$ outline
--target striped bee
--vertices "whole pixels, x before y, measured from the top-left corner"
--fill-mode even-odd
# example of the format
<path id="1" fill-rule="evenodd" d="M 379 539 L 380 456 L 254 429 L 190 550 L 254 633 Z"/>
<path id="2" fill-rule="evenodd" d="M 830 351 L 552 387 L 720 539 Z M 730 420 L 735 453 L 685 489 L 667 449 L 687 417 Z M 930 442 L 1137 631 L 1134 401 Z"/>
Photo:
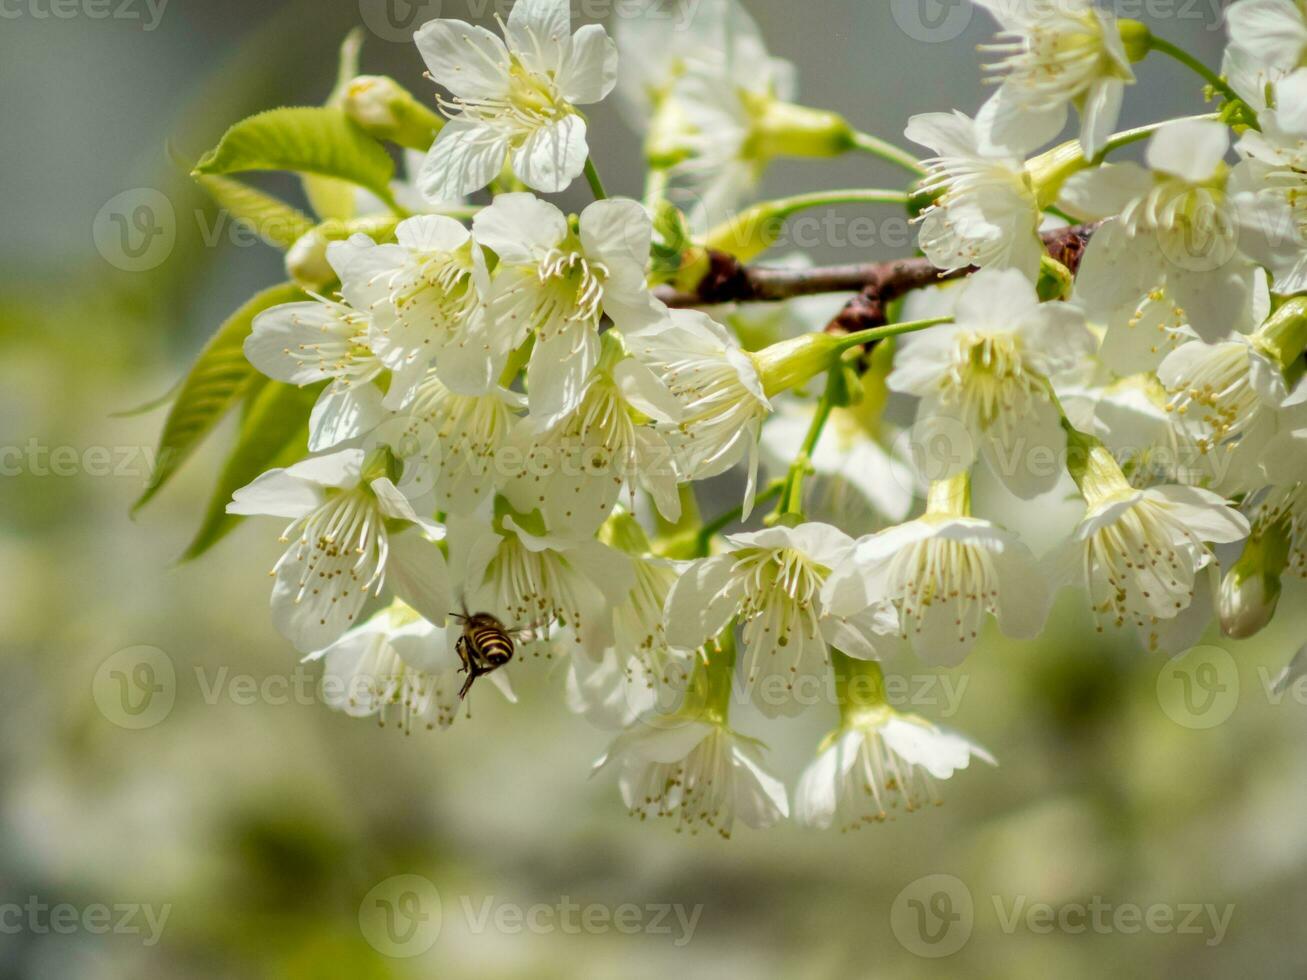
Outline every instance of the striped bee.
<path id="1" fill-rule="evenodd" d="M 451 614 L 463 622 L 463 630 L 456 643 L 456 651 L 463 665 L 459 672 L 466 672 L 468 676 L 459 693 L 460 700 L 464 698 L 477 678 L 501 667 L 512 659 L 514 652 L 514 635 L 520 637 L 532 630 L 508 630 L 495 616 L 484 612 L 470 614 L 466 612 Z"/>

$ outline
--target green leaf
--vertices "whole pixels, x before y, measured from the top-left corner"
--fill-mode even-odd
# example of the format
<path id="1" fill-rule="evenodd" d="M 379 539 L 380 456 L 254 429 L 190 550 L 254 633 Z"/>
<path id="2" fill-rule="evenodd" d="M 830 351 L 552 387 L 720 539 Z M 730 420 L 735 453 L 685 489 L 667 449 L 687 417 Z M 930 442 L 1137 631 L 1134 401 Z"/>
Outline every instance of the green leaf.
<path id="1" fill-rule="evenodd" d="M 251 330 L 254 317 L 264 310 L 279 304 L 305 300 L 308 295 L 292 284 L 286 283 L 265 290 L 255 295 L 228 318 L 206 344 L 184 380 L 166 419 L 158 448 L 156 465 L 145 490 L 133 506 L 133 512 L 144 505 L 166 483 L 205 436 L 246 392 L 254 379 L 261 377 L 244 357 L 243 344 Z"/>
<path id="2" fill-rule="evenodd" d="M 200 186 L 231 216 L 245 225 L 269 245 L 286 250 L 315 225 L 313 219 L 299 210 L 274 197 L 232 178 L 201 174 L 194 177 Z"/>
<path id="3" fill-rule="evenodd" d="M 394 172 L 394 164 L 384 147 L 352 122 L 342 109 L 334 107 L 292 107 L 271 110 L 245 119 L 230 128 L 216 147 L 202 158 L 195 169 L 198 174 L 218 175 L 255 170 L 280 170 L 341 180 L 366 188 L 384 201 L 392 200 L 389 185 Z"/>
<path id="4" fill-rule="evenodd" d="M 227 460 L 209 503 L 201 526 L 182 556 L 181 561 L 191 560 L 204 553 L 240 523 L 243 517 L 226 513 L 226 507 L 235 492 L 269 469 L 291 465 L 307 455 L 308 421 L 312 407 L 323 385 L 301 388 L 278 382 L 268 382 L 248 399 L 237 442 Z"/>
<path id="5" fill-rule="evenodd" d="M 307 197 L 315 213 L 323 220 L 349 220 L 356 215 L 356 198 L 353 185 L 348 182 L 327 177 L 304 175 L 302 182 Z M 359 73 L 359 57 L 364 35 L 363 28 L 355 28 L 347 34 L 340 48 L 336 82 L 325 104 L 329 107 L 342 107 L 348 85 Z"/>

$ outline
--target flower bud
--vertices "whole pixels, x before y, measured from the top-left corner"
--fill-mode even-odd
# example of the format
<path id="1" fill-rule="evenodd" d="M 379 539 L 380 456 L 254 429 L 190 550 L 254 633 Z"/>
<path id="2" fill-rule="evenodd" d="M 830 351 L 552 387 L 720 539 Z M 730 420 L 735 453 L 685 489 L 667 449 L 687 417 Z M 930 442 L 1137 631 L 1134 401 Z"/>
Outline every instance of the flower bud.
<path id="1" fill-rule="evenodd" d="M 855 143 L 852 129 L 843 117 L 830 111 L 814 109 L 778 100 L 768 95 L 741 92 L 752 121 L 749 139 L 746 145 L 746 156 L 765 162 L 776 157 L 829 157 L 839 155 L 853 148 Z"/>
<path id="2" fill-rule="evenodd" d="M 1230 569 L 1222 582 L 1218 599 L 1218 611 L 1222 630 L 1227 636 L 1240 639 L 1253 636 L 1267 625 L 1274 615 L 1281 592 L 1281 577 L 1289 559 L 1290 537 L 1288 521 L 1280 520 L 1259 529 L 1247 542 L 1240 558 Z"/>
<path id="3" fill-rule="evenodd" d="M 413 95 L 388 76 L 358 76 L 347 85 L 344 98 L 344 108 L 348 116 L 360 127 L 376 138 L 389 141 L 410 149 L 426 151 L 444 123 L 440 117 L 417 101 Z"/>
<path id="4" fill-rule="evenodd" d="M 829 370 L 839 349 L 839 338 L 823 332 L 814 332 L 773 344 L 752 355 L 762 382 L 764 393 L 768 398 L 805 383 L 812 378 Z"/>
<path id="5" fill-rule="evenodd" d="M 1301 358 L 1307 346 L 1307 297 L 1297 296 L 1283 302 L 1256 332 L 1253 338 L 1255 344 L 1276 362 L 1282 371 L 1288 374 Z"/>
<path id="6" fill-rule="evenodd" d="M 1147 25 L 1137 20 L 1123 18 L 1117 21 L 1117 28 L 1127 57 L 1132 63 L 1141 61 L 1148 55 L 1150 48 L 1151 32 Z"/>
<path id="7" fill-rule="evenodd" d="M 285 255 L 285 265 L 288 275 L 295 283 L 308 290 L 319 291 L 337 277 L 327 261 L 327 247 L 330 241 L 319 226 L 307 232 L 294 242 Z"/>

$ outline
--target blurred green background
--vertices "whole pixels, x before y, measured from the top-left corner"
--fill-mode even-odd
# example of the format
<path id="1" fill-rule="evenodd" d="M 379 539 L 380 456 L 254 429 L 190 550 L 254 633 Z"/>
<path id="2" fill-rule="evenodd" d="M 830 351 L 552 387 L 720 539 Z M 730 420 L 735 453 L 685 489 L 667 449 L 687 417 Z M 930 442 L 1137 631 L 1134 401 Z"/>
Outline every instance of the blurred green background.
<path id="1" fill-rule="evenodd" d="M 1253 643 L 1211 637 L 1205 664 L 1171 666 L 1102 639 L 1066 595 L 1043 641 L 1019 645 L 991 636 L 961 668 L 942 674 L 900 663 L 918 712 L 966 732 L 995 752 L 1001 768 L 973 767 L 940 787 L 947 804 L 851 834 L 738 828 L 733 841 L 686 837 L 627 818 L 609 776 L 587 777 L 609 737 L 563 709 L 561 671 L 541 668 L 518 683 L 521 705 L 481 698 L 473 722 L 410 737 L 329 711 L 267 617 L 267 571 L 278 552 L 274 522 L 252 521 L 195 564 L 174 564 L 196 524 L 229 431 L 222 432 L 134 522 L 127 511 L 144 484 L 161 415 L 113 416 L 168 389 L 212 328 L 250 292 L 282 278 L 281 258 L 211 210 L 166 157 L 165 139 L 195 157 L 238 117 L 279 104 L 317 104 L 331 87 L 338 41 L 355 25 L 369 27 L 362 65 L 429 93 L 414 47 L 395 39 L 407 17 L 489 15 L 487 2 L 448 0 L 415 10 L 405 1 L 3 0 L 0 4 L 0 154 L 5 218 L 0 235 L 0 729 L 0 977 L 808 977 L 1193 975 L 1303 976 L 1307 964 L 1298 920 L 1307 900 L 1306 698 L 1269 694 L 1271 680 L 1304 637 L 1303 588 L 1289 585 L 1278 621 Z M 974 48 L 991 26 L 962 2 L 751 0 L 773 51 L 798 63 L 804 102 L 841 111 L 860 127 L 894 139 L 912 112 L 975 107 L 982 95 Z M 167 199 L 175 235 L 161 257 L 125 258 L 103 234 L 116 197 L 147 188 Z M 738 727 L 769 742 L 772 766 L 792 786 L 836 714 L 829 705 L 774 723 L 742 711 Z M 1223 42 L 1214 0 L 1120 4 L 1214 65 Z M 1128 94 L 1123 126 L 1198 110 L 1196 88 L 1176 65 L 1148 63 Z M 639 141 L 609 104 L 592 113 L 592 142 L 611 192 L 639 193 Z M 890 183 L 895 173 L 865 159 L 777 165 L 766 193 Z M 165 692 L 145 718 L 114 708 L 123 664 L 148 664 Z M 1045 537 L 1075 513 L 1011 508 L 995 500 L 997 515 Z M 387 901 L 406 919 L 387 941 L 372 912 Z M 856 255 L 828 245 L 813 252 L 817 261 L 893 255 L 880 247 Z M 1234 907 L 1223 932 L 1188 906 Z M 621 930 L 610 917 L 629 904 L 637 911 Z M 595 907 L 587 926 L 567 904 Z M 40 906 L 72 909 L 58 922 Z"/>

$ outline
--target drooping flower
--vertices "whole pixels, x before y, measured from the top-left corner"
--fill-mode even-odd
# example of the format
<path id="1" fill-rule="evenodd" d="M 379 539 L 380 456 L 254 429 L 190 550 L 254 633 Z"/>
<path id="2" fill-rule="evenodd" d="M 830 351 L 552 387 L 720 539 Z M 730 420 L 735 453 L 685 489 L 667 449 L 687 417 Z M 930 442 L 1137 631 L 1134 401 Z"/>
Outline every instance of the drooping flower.
<path id="1" fill-rule="evenodd" d="M 724 472 L 745 457 L 748 461 L 748 486 L 746 492 L 746 512 L 750 509 L 756 485 L 758 459 L 757 444 L 761 423 L 772 409 L 755 356 L 744 351 L 726 329 L 700 311 L 676 310 L 655 326 L 625 336 L 629 349 L 655 373 L 681 406 L 680 420 L 667 430 L 683 478 L 697 481 Z"/>
<path id="2" fill-rule="evenodd" d="M 1068 103 L 1076 106 L 1081 116 L 1080 142 L 1085 158 L 1092 159 L 1103 147 L 1117 122 L 1125 85 L 1135 81 L 1114 14 L 1088 0 L 972 0 L 992 13 L 1002 29 L 993 42 L 980 48 L 997 59 L 987 67 L 1000 86 L 978 115 L 978 123 L 990 127 L 992 141 L 1001 145 L 1024 140 L 1035 146 L 1057 135 L 1065 123 Z"/>
<path id="3" fill-rule="evenodd" d="M 1226 187 L 1227 169 L 1222 161 L 1230 141 L 1225 125 L 1209 120 L 1178 120 L 1160 127 L 1150 140 L 1145 154 L 1151 171 L 1128 162 L 1075 173 L 1062 186 L 1060 205 L 1079 219 L 1115 218 L 1095 231 L 1078 271 L 1074 298 L 1094 321 L 1103 322 L 1137 309 L 1143 299 L 1162 286 L 1180 310 L 1180 317 L 1204 340 L 1213 341 L 1250 326 L 1255 267 L 1241 251 L 1235 210 Z"/>
<path id="4" fill-rule="evenodd" d="M 547 533 L 538 517 L 517 515 L 501 504 L 490 529 L 471 528 L 466 552 L 452 548 L 452 553 L 466 555 L 461 562 L 455 557 L 455 569 L 462 569 L 464 600 L 471 611 L 492 613 L 508 628 L 542 633 L 551 625 L 565 627 L 575 650 L 597 659 L 613 640 L 612 608 L 625 600 L 634 582 L 630 558 L 594 539 L 565 538 Z"/>
<path id="5" fill-rule="evenodd" d="M 926 513 L 920 518 L 859 539 L 846 558 L 830 575 L 822 591 L 826 606 L 834 615 L 844 614 L 888 601 L 897 612 L 902 637 L 910 642 L 917 655 L 930 664 L 960 664 L 976 642 L 985 615 L 994 615 L 1003 634 L 1015 638 L 1034 638 L 1042 628 L 1049 608 L 1049 595 L 1032 554 L 1016 535 L 984 519 L 970 516 L 969 477 L 965 474 L 932 484 Z"/>
<path id="6" fill-rule="evenodd" d="M 388 585 L 394 593 L 432 622 L 443 622 L 450 605 L 450 589 L 445 560 L 431 539 L 442 538 L 444 529 L 418 514 L 394 483 L 385 459 L 366 459 L 362 449 L 346 449 L 267 472 L 234 494 L 226 509 L 230 514 L 275 516 L 293 519 L 280 538 L 290 544 L 273 569 L 274 581 L 271 600 L 274 624 L 301 653 L 321 650 L 337 639 L 353 622 L 367 600 Z M 410 523 L 414 528 L 396 533 L 387 527 L 390 522 Z"/>
<path id="7" fill-rule="evenodd" d="M 1253 489 L 1262 483 L 1256 467 L 1268 442 L 1277 431 L 1280 411 L 1290 400 L 1283 374 L 1276 363 L 1249 336 L 1240 335 L 1234 339 L 1212 345 L 1194 341 L 1184 345 L 1166 358 L 1156 372 L 1170 395 L 1168 406 L 1176 425 L 1181 426 L 1203 454 L 1223 448 L 1225 457 L 1214 462 L 1224 488 Z M 1307 386 L 1296 391 L 1294 401 L 1307 400 Z"/>
<path id="8" fill-rule="evenodd" d="M 369 346 L 370 316 L 344 304 L 319 297 L 311 301 L 282 304 L 256 315 L 243 349 L 246 357 L 258 370 L 275 380 L 302 386 L 328 380 L 311 413 L 308 449 L 312 452 L 323 451 L 366 432 L 379 422 L 383 414 L 381 391 L 373 382 L 385 372 L 385 366 Z"/>
<path id="9" fill-rule="evenodd" d="M 371 315 L 369 346 L 394 374 L 386 399 L 388 407 L 399 408 L 434 360 L 439 377 L 452 389 L 467 394 L 485 393 L 496 378 L 497 365 L 483 336 L 483 294 L 489 287 L 483 256 L 465 226 L 444 215 L 422 215 L 401 221 L 396 229 L 397 244 L 378 244 L 362 234 L 329 246 L 329 254 L 341 277 L 342 291 L 350 305 Z"/>
<path id="10" fill-rule="evenodd" d="M 887 819 L 900 804 L 907 813 L 929 803 L 939 803 L 934 784 L 969 766 L 972 757 L 997 765 L 990 753 L 958 734 L 942 729 L 918 715 L 899 713 L 886 702 L 883 676 L 877 663 L 841 659 L 835 664 L 840 681 L 840 725 L 825 738 L 814 760 L 802 774 L 795 796 L 795 815 L 797 822 L 824 830 L 837 825 L 842 832 Z"/>
<path id="11" fill-rule="evenodd" d="M 545 193 L 561 192 L 582 172 L 588 154 L 585 119 L 575 107 L 601 101 L 616 85 L 617 49 L 601 25 L 587 25 L 572 33 L 568 0 L 518 0 L 510 12 L 502 40 L 487 30 L 460 20 L 438 19 L 421 26 L 414 39 L 433 79 L 453 96 L 442 104 L 449 118 L 432 145 L 417 181 L 424 195 L 433 202 L 447 201 L 480 189 L 500 174 L 506 160 L 511 160 L 513 172 L 527 186 Z"/>
<path id="12" fill-rule="evenodd" d="M 424 619 L 398 599 L 365 622 L 353 628 L 325 648 L 304 658 L 325 663 L 321 685 L 325 703 L 353 717 L 377 716 L 383 727 L 392 711 L 399 715 L 398 727 L 407 734 L 415 727 L 447 729 L 456 719 L 461 705 L 459 693 L 463 683 L 460 661 L 453 648 L 454 640 L 445 630 Z M 489 673 L 487 677 L 510 700 L 515 700 L 503 669 Z"/>
<path id="13" fill-rule="evenodd" d="M 735 618 L 742 626 L 741 666 L 747 688 L 754 691 L 760 676 L 781 677 L 788 692 L 799 677 L 815 675 L 826 667 L 831 646 L 862 659 L 877 657 L 877 636 L 894 632 L 895 623 L 888 611 L 869 602 L 836 615 L 831 612 L 822 592 L 831 571 L 845 561 L 855 542 L 833 526 L 809 522 L 794 527 L 777 526 L 760 531 L 726 536 L 728 552 L 694 562 L 680 575 L 667 598 L 667 638 L 674 647 L 697 649 L 716 636 Z M 764 710 L 786 706 L 763 703 Z"/>
<path id="14" fill-rule="evenodd" d="M 585 385 L 581 401 L 574 409 L 553 417 L 527 417 L 518 422 L 512 440 L 522 464 L 506 482 L 504 493 L 519 511 L 540 509 L 551 532 L 588 536 L 610 515 L 624 486 L 633 511 L 637 486 L 648 491 L 665 519 L 674 522 L 679 516 L 678 478 L 667 437 L 651 423 L 672 424 L 679 418 L 680 407 L 665 386 L 646 365 L 624 353 L 614 334 L 605 335 L 601 360 Z"/>
<path id="15" fill-rule="evenodd" d="M 492 388 L 487 394 L 465 395 L 451 391 L 433 369 L 412 389 L 410 398 L 401 411 L 430 428 L 432 437 L 440 446 L 441 468 L 436 487 L 438 509 L 456 515 L 468 515 L 493 498 L 495 490 L 508 478 L 509 468 L 502 455 L 511 440 L 514 425 L 526 401 L 520 394 L 498 387 Z"/>
<path id="16" fill-rule="evenodd" d="M 736 819 L 755 829 L 765 829 L 789 815 L 788 799 L 784 785 L 764 769 L 760 758 L 761 743 L 733 731 L 707 712 L 686 717 L 675 724 L 648 726 L 639 724 L 618 736 L 606 754 L 595 765 L 596 771 L 611 765 L 620 768 L 619 786 L 624 801 L 634 816 L 666 818 L 675 823 L 677 829 L 697 833 L 701 826 L 729 839 Z"/>
<path id="17" fill-rule="evenodd" d="M 937 156 L 923 161 L 929 170 L 921 188 L 934 196 L 934 202 L 922 214 L 918 245 L 935 266 L 945 271 L 975 266 L 1017 269 L 1033 282 L 1037 276 L 1043 251 L 1038 231 L 1042 214 L 1036 191 L 1026 173 L 1023 156 L 1029 146 L 990 143 L 975 121 L 959 112 L 918 114 L 910 118 L 905 134 L 909 140 L 933 149 Z"/>
<path id="18" fill-rule="evenodd" d="M 1066 445 L 1051 379 L 1060 372 L 1077 366 L 1094 351 L 1097 342 L 1077 307 L 1058 302 L 1041 303 L 1032 283 L 1016 270 L 984 270 L 975 273 L 957 293 L 954 321 L 906 338 L 887 383 L 894 390 L 920 396 L 915 437 L 944 434 L 939 419 L 954 419 L 966 432 L 948 440 L 948 457 L 931 477 L 941 480 L 971 467 L 978 453 L 984 456 L 992 471 L 1015 493 L 1028 499 L 1050 489 L 1061 473 L 1054 461 Z"/>
<path id="19" fill-rule="evenodd" d="M 494 250 L 500 260 L 491 286 L 485 335 L 498 363 L 533 334 L 536 339 L 527 370 L 527 386 L 532 415 L 553 416 L 576 408 L 600 356 L 599 321 L 606 314 L 620 330 L 634 330 L 655 322 L 664 311 L 646 287 L 645 270 L 649 259 L 652 228 L 647 212 L 635 200 L 611 199 L 593 202 L 581 214 L 574 232 L 560 209 L 527 193 L 498 194 L 492 205 L 479 212 L 472 223 L 477 242 Z"/>
<path id="20" fill-rule="evenodd" d="M 1210 594 L 1197 603 L 1198 588 L 1210 584 L 1199 574 L 1215 560 L 1207 544 L 1239 541 L 1249 533 L 1249 522 L 1219 495 L 1195 486 L 1167 485 L 1138 490 L 1131 486 L 1108 450 L 1094 438 L 1071 432 L 1070 468 L 1088 508 L 1071 537 L 1048 557 L 1049 575 L 1055 588 L 1068 584 L 1086 589 L 1098 626 L 1134 627 L 1147 649 L 1182 647 L 1210 614 Z"/>

